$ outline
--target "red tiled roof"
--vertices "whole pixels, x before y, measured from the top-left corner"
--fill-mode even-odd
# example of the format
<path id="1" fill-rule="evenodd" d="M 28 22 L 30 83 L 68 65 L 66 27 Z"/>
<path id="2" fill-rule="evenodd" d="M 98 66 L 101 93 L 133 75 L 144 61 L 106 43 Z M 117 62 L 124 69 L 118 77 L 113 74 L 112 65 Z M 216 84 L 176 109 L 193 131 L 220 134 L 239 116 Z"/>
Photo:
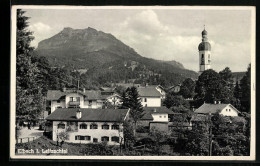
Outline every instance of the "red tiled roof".
<path id="1" fill-rule="evenodd" d="M 96 122 L 119 122 L 123 121 L 126 116 L 128 112 L 128 109 L 94 109 L 74 108 L 58 108 L 51 114 L 46 118 L 46 120 L 55 121 L 77 121 Z M 76 113 L 79 109 L 82 113 L 82 117 L 79 119 L 76 118 Z"/>

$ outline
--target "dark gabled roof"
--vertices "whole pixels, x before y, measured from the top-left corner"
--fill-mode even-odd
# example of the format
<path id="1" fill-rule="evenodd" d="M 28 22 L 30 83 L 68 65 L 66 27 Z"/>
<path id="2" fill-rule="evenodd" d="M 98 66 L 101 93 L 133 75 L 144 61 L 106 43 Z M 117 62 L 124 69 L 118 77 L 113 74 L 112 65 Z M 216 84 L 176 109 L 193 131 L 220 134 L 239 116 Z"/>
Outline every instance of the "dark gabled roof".
<path id="1" fill-rule="evenodd" d="M 158 90 L 157 91 L 155 87 L 138 87 L 137 89 L 140 97 L 160 97 L 162 96 L 160 92 Z"/>
<path id="2" fill-rule="evenodd" d="M 230 106 L 235 109 L 235 110 L 239 112 L 235 107 L 230 104 L 211 104 L 205 103 L 197 109 L 196 108 L 195 113 L 206 114 L 212 113 L 211 114 L 219 113 L 219 111 L 223 110 L 225 107 L 229 105 Z"/>
<path id="3" fill-rule="evenodd" d="M 171 110 L 165 107 L 146 107 L 142 108 L 144 109 L 144 116 L 140 119 L 143 120 L 153 120 L 152 114 L 159 114 L 161 113 L 174 114 Z"/>
<path id="4" fill-rule="evenodd" d="M 74 93 L 78 93 L 83 95 L 84 97 L 85 95 L 85 99 L 89 100 L 93 100 L 104 99 L 102 96 L 100 91 L 90 90 L 84 91 L 86 92 L 80 91 L 78 91 L 78 92 L 74 90 L 66 90 L 65 92 L 58 90 L 48 90 L 47 95 L 47 100 L 58 100 L 62 97 L 68 95 L 66 94 Z"/>
<path id="5" fill-rule="evenodd" d="M 128 113 L 128 109 L 97 109 L 71 108 L 58 108 L 51 114 L 46 118 L 46 120 L 55 121 L 76 121 L 95 122 L 122 122 Z M 76 113 L 79 109 L 82 113 L 82 117 L 80 119 L 76 119 Z"/>
<path id="6" fill-rule="evenodd" d="M 66 93 L 59 90 L 48 90 L 47 93 L 47 100 L 57 100 L 61 98 L 62 96 L 66 95 Z"/>

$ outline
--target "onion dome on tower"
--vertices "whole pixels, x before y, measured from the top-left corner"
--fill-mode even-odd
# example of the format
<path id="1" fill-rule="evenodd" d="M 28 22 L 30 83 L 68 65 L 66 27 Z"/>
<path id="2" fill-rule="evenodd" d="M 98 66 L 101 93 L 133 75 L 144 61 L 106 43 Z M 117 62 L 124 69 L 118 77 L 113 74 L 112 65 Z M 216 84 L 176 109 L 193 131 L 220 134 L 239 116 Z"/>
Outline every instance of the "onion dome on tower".
<path id="1" fill-rule="evenodd" d="M 199 44 L 198 49 L 200 51 L 211 51 L 211 46 L 209 42 L 208 43 L 207 35 L 207 31 L 204 29 L 202 32 L 202 42 Z"/>

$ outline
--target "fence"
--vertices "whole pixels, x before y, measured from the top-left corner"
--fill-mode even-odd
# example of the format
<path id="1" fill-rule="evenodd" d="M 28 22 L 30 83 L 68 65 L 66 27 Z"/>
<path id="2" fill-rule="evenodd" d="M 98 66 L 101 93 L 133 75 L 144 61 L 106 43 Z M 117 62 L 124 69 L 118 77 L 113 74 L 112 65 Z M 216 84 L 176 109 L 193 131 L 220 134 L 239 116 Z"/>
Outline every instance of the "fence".
<path id="1" fill-rule="evenodd" d="M 25 137 L 23 138 L 18 138 L 16 139 L 16 143 L 26 143 L 32 141 L 33 141 L 39 137 Z"/>

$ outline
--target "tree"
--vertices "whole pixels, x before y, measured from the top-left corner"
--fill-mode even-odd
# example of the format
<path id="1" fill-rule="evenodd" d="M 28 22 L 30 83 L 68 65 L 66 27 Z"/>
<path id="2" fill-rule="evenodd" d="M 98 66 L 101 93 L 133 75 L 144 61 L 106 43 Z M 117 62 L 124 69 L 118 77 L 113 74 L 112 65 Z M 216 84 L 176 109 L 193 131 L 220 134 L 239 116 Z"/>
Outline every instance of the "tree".
<path id="1" fill-rule="evenodd" d="M 166 97 L 164 101 L 163 100 L 163 105 L 167 107 L 168 108 L 176 107 L 180 107 L 182 106 L 186 108 L 189 108 L 189 102 L 184 99 L 181 95 L 177 95 L 173 92 L 170 92 L 166 94 Z"/>
<path id="2" fill-rule="evenodd" d="M 225 82 L 223 81 L 221 76 L 218 73 L 211 69 L 204 71 L 199 77 L 197 82 L 196 83 L 195 91 L 196 95 L 195 98 L 196 102 L 196 106 L 198 107 L 203 104 L 203 102 L 213 103 L 215 101 L 220 101 L 223 103 L 230 103 L 233 99 L 233 94 L 229 86 L 225 86 Z"/>
<path id="3" fill-rule="evenodd" d="M 154 127 L 152 127 L 149 133 L 149 137 L 150 136 L 152 137 L 154 141 L 154 145 L 155 151 L 158 155 L 159 156 L 161 152 L 161 149 L 162 143 L 166 141 L 168 137 L 167 133 L 163 131 L 160 131 Z"/>
<path id="4" fill-rule="evenodd" d="M 130 108 L 130 116 L 134 123 L 134 136 L 135 134 L 137 121 L 142 118 L 144 114 L 143 113 L 144 110 L 143 109 L 138 92 L 136 88 L 136 87 L 132 86 L 134 87 L 128 88 L 127 87 L 125 94 L 123 92 L 122 99 L 122 108 Z"/>
<path id="5" fill-rule="evenodd" d="M 134 128 L 131 122 L 132 121 L 127 120 L 129 121 L 124 121 L 123 125 L 124 141 L 124 147 L 127 148 L 134 144 L 135 140 L 134 133 Z"/>
<path id="6" fill-rule="evenodd" d="M 232 88 L 233 86 L 233 81 L 232 77 L 233 79 L 232 73 L 229 67 L 226 67 L 225 69 L 219 72 L 219 74 L 222 80 L 224 81 L 224 85 L 229 86 Z"/>
<path id="7" fill-rule="evenodd" d="M 185 99 L 188 98 L 193 98 L 193 97 L 195 94 L 195 85 L 196 85 L 194 81 L 190 78 L 188 78 L 184 80 L 180 88 L 180 90 L 179 94 L 183 96 Z"/>
<path id="8" fill-rule="evenodd" d="M 25 11 L 18 9 L 17 12 L 17 28 L 16 51 L 16 83 L 17 89 L 16 104 L 16 114 L 17 120 L 23 118 L 28 120 L 37 119 L 41 114 L 43 106 L 42 88 L 38 81 L 39 71 L 37 64 L 32 61 L 32 52 L 34 48 L 29 45 L 34 38 L 32 32 L 27 29 L 28 25 L 28 17 L 24 16 Z"/>
<path id="9" fill-rule="evenodd" d="M 240 83 L 241 81 L 241 86 L 242 96 L 241 101 L 242 111 L 250 113 L 251 97 L 251 65 L 250 63 L 247 69 L 247 71 L 245 75 L 241 80 Z"/>

